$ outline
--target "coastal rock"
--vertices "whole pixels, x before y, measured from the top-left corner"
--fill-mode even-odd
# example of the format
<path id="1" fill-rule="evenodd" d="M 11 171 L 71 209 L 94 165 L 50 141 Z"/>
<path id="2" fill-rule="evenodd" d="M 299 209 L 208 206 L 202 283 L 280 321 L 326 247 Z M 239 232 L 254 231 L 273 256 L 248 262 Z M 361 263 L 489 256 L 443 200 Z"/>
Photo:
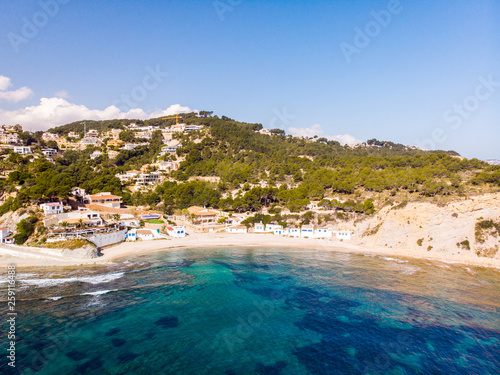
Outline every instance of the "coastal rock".
<path id="1" fill-rule="evenodd" d="M 500 258 L 500 251 L 495 251 L 500 245 L 499 237 L 494 234 L 486 235 L 484 242 L 477 242 L 475 232 L 477 223 L 483 220 L 500 221 L 500 193 L 493 193 L 454 201 L 444 206 L 426 202 L 410 202 L 404 208 L 384 207 L 375 216 L 358 224 L 354 230 L 360 235 L 353 242 L 358 242 L 364 245 L 382 246 L 391 248 L 423 251 L 444 252 L 456 255 L 477 257 L 478 252 L 484 256 Z M 470 249 L 465 246 L 458 246 L 465 241 L 468 241 Z"/>
<path id="2" fill-rule="evenodd" d="M 90 245 L 87 245 L 80 248 L 72 249 L 63 249 L 62 251 L 62 255 L 68 257 L 82 259 L 91 259 L 98 258 L 100 255 L 98 248 L 94 247 Z"/>

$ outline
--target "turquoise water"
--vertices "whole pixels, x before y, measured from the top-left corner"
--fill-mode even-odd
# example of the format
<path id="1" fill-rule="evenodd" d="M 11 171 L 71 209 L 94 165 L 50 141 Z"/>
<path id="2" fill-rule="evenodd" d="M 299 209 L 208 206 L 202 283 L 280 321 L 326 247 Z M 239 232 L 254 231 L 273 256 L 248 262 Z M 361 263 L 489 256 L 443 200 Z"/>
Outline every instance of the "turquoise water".
<path id="1" fill-rule="evenodd" d="M 17 368 L 12 370 L 3 357 L 0 368 L 2 374 L 267 374 L 500 374 L 500 271 L 496 270 L 306 249 L 262 248 L 216 248 L 210 249 L 184 249 L 131 258 L 121 264 L 95 268 L 18 273 Z M 4 287 L 1 300 L 6 300 Z"/>

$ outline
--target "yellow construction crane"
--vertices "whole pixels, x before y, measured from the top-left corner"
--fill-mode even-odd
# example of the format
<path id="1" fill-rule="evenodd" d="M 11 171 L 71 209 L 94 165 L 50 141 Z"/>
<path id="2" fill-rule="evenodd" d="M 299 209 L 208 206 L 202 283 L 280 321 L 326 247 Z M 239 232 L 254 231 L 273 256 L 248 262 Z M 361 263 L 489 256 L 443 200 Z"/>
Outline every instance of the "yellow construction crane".
<path id="1" fill-rule="evenodd" d="M 178 122 L 179 116 L 180 118 L 179 114 L 174 115 L 176 116 L 163 117 L 160 119 L 171 119 L 175 118 L 176 120 L 176 125 L 180 124 Z"/>

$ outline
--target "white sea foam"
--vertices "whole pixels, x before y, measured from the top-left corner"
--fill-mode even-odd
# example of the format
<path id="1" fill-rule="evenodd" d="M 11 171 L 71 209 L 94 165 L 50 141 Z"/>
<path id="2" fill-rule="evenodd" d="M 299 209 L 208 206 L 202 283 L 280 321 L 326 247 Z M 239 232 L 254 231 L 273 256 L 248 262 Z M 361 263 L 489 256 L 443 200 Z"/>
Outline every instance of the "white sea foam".
<path id="1" fill-rule="evenodd" d="M 87 276 L 64 278 L 38 279 L 23 279 L 17 281 L 30 285 L 34 285 L 38 287 L 47 287 L 54 286 L 66 283 L 83 282 L 93 284 L 98 284 L 110 282 L 118 279 L 124 276 L 124 272 L 120 272 L 116 273 L 100 275 L 92 276 Z"/>
<path id="2" fill-rule="evenodd" d="M 61 299 L 63 297 L 48 297 L 49 300 L 53 300 L 56 301 Z"/>
<path id="3" fill-rule="evenodd" d="M 409 261 L 388 257 L 381 257 L 379 258 L 385 260 L 389 261 L 393 261 L 399 263 L 406 263 Z"/>
<path id="4" fill-rule="evenodd" d="M 88 292 L 81 294 L 84 295 L 90 295 L 94 296 L 106 294 L 110 292 L 116 291 L 119 289 L 114 289 L 110 290 L 105 290 L 92 292 Z"/>
<path id="5" fill-rule="evenodd" d="M 420 268 L 408 266 L 403 266 L 403 268 L 402 273 L 408 275 L 412 275 L 416 273 L 419 269 Z"/>

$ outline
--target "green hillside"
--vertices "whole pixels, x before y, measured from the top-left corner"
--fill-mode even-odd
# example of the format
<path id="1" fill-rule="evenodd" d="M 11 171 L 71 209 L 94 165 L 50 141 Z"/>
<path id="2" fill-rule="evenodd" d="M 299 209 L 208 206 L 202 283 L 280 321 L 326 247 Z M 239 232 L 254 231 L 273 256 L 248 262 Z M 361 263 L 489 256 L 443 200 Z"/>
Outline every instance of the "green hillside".
<path id="1" fill-rule="evenodd" d="M 84 188 L 89 193 L 107 191 L 123 196 L 124 204 L 158 206 L 167 212 L 195 205 L 204 205 L 236 212 L 256 211 L 263 207 L 279 206 L 289 208 L 292 212 L 301 210 L 311 200 L 320 200 L 326 197 L 342 196 L 351 209 L 368 213 L 373 210 L 367 199 L 388 199 L 406 196 L 426 198 L 447 197 L 490 191 L 500 188 L 500 168 L 475 159 L 465 159 L 452 152 L 428 152 L 389 142 L 370 140 L 365 145 L 352 148 L 324 138 L 301 139 L 287 135 L 280 129 L 271 130 L 272 135 L 260 134 L 261 124 L 242 123 L 223 116 L 202 118 L 185 113 L 180 121 L 187 124 L 205 125 L 202 130 L 175 134 L 182 144 L 175 156 L 163 156 L 164 160 L 181 159 L 180 168 L 168 175 L 170 180 L 148 191 L 132 193 L 115 175 L 157 161 L 162 144 L 161 129 L 176 123 L 173 119 L 155 119 L 144 121 L 116 120 L 87 123 L 87 130 L 94 129 L 103 132 L 113 129 L 121 129 L 132 122 L 146 126 L 158 126 L 148 144 L 140 145 L 134 150 L 119 150 L 118 156 L 110 160 L 106 153 L 91 161 L 89 155 L 98 148 L 90 146 L 81 151 L 67 150 L 52 163 L 41 156 L 31 162 L 32 156 L 17 155 L 10 150 L 4 151 L 0 168 L 8 173 L 0 182 L 0 189 L 5 202 L 0 208 L 0 214 L 31 204 L 50 200 L 67 199 L 71 188 L 77 186 Z M 83 132 L 82 121 L 54 128 L 49 131 L 65 136 L 70 132 Z M 188 181 L 191 177 L 218 177 L 218 182 Z M 144 142 L 132 137 L 130 142 Z M 110 150 L 103 145 L 102 152 Z M 126 131 L 119 136 L 125 138 Z"/>

